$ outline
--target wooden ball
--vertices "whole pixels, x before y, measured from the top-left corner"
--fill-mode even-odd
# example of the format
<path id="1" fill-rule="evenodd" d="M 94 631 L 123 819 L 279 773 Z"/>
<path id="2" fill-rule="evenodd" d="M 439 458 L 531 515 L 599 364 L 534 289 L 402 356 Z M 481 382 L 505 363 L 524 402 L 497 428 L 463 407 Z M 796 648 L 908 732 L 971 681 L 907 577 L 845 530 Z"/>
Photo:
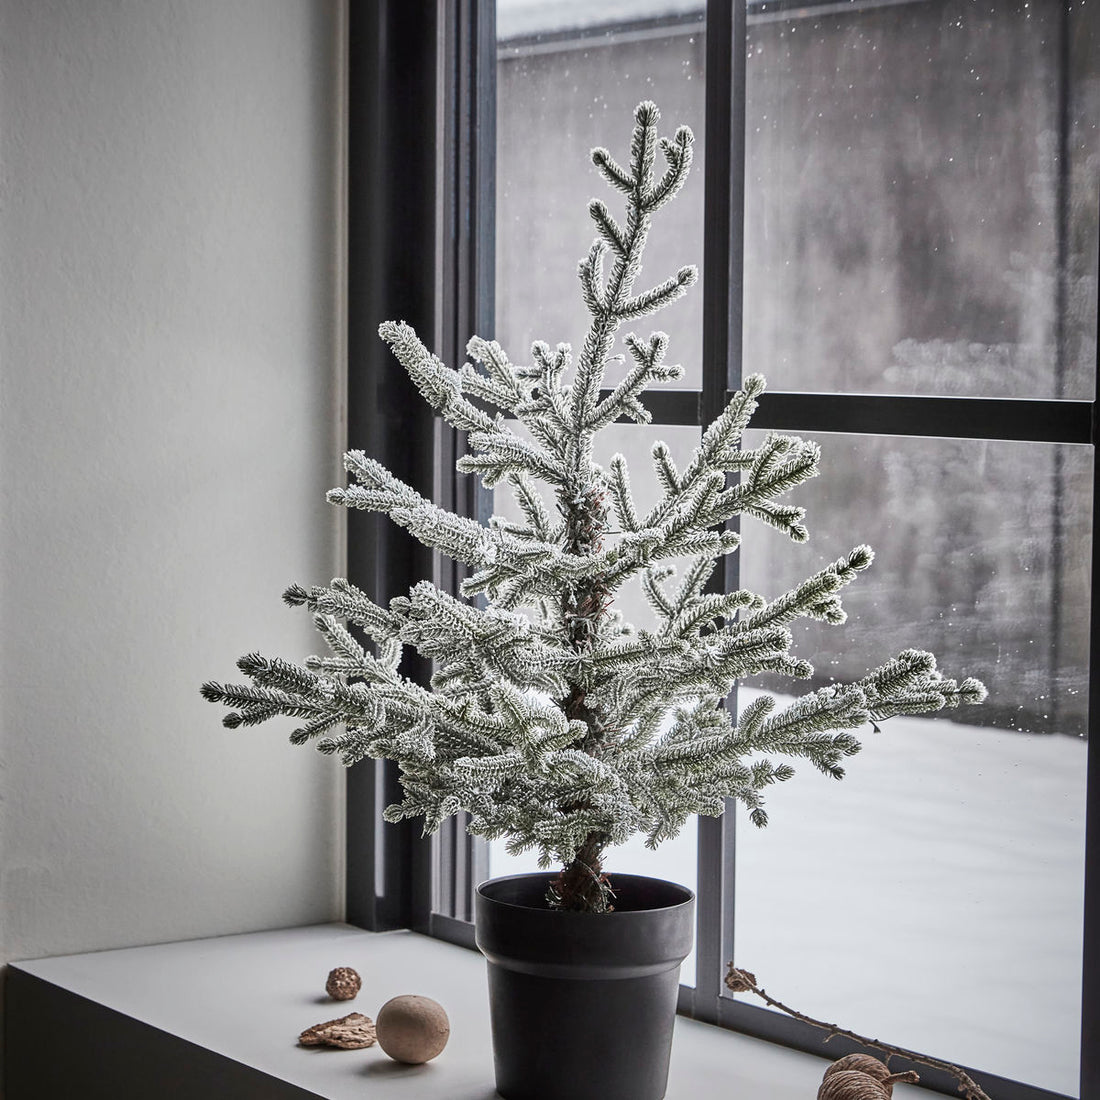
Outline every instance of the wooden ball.
<path id="1" fill-rule="evenodd" d="M 450 1030 L 448 1017 L 443 1007 L 429 997 L 415 995 L 400 995 L 386 1002 L 378 1012 L 376 1023 L 377 1042 L 384 1052 L 396 1061 L 411 1064 L 425 1063 L 438 1055 L 446 1045 Z"/>

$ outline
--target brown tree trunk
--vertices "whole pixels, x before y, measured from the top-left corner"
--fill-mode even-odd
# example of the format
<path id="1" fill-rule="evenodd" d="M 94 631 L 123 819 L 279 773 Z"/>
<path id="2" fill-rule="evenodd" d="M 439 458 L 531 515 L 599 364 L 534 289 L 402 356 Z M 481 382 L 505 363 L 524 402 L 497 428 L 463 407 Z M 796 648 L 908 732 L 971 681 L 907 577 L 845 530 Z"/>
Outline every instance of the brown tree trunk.
<path id="1" fill-rule="evenodd" d="M 591 831 L 572 859 L 551 882 L 546 897 L 550 908 L 597 913 L 611 911 L 614 895 L 602 868 L 602 853 L 610 838 L 601 831 Z M 610 595 L 598 578 L 563 595 L 561 614 L 568 644 L 578 653 L 592 649 L 600 620 L 606 614 Z M 606 507 L 602 494 L 593 488 L 578 501 L 566 498 L 562 501 L 566 522 L 566 550 L 576 554 L 593 554 L 599 551 L 606 524 Z M 577 747 L 591 755 L 603 739 L 605 729 L 600 715 L 585 702 L 585 690 L 574 684 L 568 696 L 559 702 L 568 719 L 584 721 L 590 731 Z M 575 804 L 561 807 L 566 812 L 582 808 Z"/>
<path id="2" fill-rule="evenodd" d="M 547 899 L 552 908 L 566 910 L 602 913 L 613 909 L 614 894 L 607 879 L 602 870 L 602 854 L 608 840 L 607 834 L 592 832 L 587 837 L 583 845 L 578 849 L 572 862 L 566 866 L 551 883 Z"/>

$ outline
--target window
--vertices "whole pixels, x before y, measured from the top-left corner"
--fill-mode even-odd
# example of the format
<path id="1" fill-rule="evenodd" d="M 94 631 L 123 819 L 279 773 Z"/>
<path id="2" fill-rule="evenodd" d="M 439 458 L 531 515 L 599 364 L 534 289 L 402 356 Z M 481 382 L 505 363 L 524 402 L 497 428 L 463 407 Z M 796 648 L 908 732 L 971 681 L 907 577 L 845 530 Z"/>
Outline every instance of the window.
<path id="1" fill-rule="evenodd" d="M 984 678 L 992 697 L 964 720 L 896 719 L 865 740 L 840 791 L 810 773 L 774 790 L 769 828 L 755 831 L 737 812 L 705 820 L 656 853 L 626 852 L 608 868 L 675 877 L 700 895 L 696 953 L 682 972 L 681 1009 L 702 1019 L 835 1056 L 817 1031 L 722 989 L 725 961 L 752 968 L 782 999 L 857 1030 L 970 1067 L 997 1098 L 1100 1096 L 1096 779 L 1087 785 L 1092 657 L 1092 598 L 1100 92 L 1097 14 L 1076 0 L 861 0 L 731 3 L 498 0 L 495 28 L 488 4 L 440 4 L 444 65 L 439 85 L 443 296 L 433 312 L 440 352 L 454 363 L 470 331 L 494 335 L 518 358 L 533 339 L 575 340 L 581 307 L 571 272 L 590 241 L 584 150 L 624 133 L 635 102 L 653 97 L 670 127 L 687 121 L 698 137 L 695 176 L 649 246 L 655 269 L 702 261 L 702 285 L 659 319 L 687 372 L 678 391 L 653 398 L 654 426 L 620 426 L 614 449 L 643 452 L 656 437 L 687 451 L 746 370 L 763 370 L 771 386 L 752 425 L 820 439 L 824 474 L 801 492 L 812 540 L 795 548 L 749 526 L 725 581 L 773 594 L 866 539 L 879 554 L 874 568 L 849 590 L 845 627 L 804 630 L 797 645 L 823 679 L 853 677 L 908 644 L 933 649 L 945 670 Z M 402 922 L 469 944 L 472 887 L 480 878 L 516 869 L 497 847 L 469 841 L 458 822 L 429 847 L 372 833 L 374 849 L 352 867 L 348 889 L 386 898 L 404 873 Z M 434 427 L 436 492 L 478 514 L 505 509 L 449 475 L 455 440 Z M 384 802 L 385 768 L 351 782 L 349 819 L 359 831 Z M 740 703 L 760 689 L 791 693 L 791 683 L 743 683 Z M 954 1082 L 921 1076 L 949 1093 Z"/>

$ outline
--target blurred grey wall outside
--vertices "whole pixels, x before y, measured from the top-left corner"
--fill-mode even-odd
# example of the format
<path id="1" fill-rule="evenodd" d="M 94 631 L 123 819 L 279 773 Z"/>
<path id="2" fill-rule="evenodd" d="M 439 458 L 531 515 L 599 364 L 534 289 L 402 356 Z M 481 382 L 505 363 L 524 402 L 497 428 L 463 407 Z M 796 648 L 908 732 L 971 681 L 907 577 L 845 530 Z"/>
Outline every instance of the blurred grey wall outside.
<path id="1" fill-rule="evenodd" d="M 749 7 L 744 369 L 766 374 L 773 390 L 1090 400 L 1095 376 L 1100 87 L 1096 18 L 1089 7 L 1052 0 L 914 0 L 908 3 L 804 6 L 796 13 Z M 842 629 L 807 626 L 798 632 L 798 651 L 815 663 L 820 680 L 857 677 L 906 646 L 933 649 L 946 673 L 979 675 L 991 689 L 989 704 L 965 719 L 1012 728 L 1082 734 L 1086 712 L 1092 460 L 1085 447 L 903 437 L 822 435 L 823 473 L 793 498 L 808 508 L 809 546 L 784 545 L 775 533 L 746 524 L 740 583 L 772 597 L 864 540 L 876 548 L 876 564 L 845 596 L 850 621 Z M 584 206 L 603 188 L 586 155 L 597 144 L 623 158 L 635 103 L 646 97 L 659 103 L 668 132 L 684 121 L 696 131 L 697 168 L 680 198 L 658 216 L 640 282 L 650 285 L 703 255 L 704 29 L 679 6 L 665 29 L 619 27 L 602 35 L 532 34 L 501 42 L 498 92 L 497 337 L 515 360 L 523 360 L 533 339 L 580 344 L 588 323 L 573 273 L 593 234 Z M 638 324 L 670 332 L 670 359 L 685 363 L 684 388 L 699 387 L 703 297 L 698 289 L 663 314 Z M 632 455 L 635 482 L 645 479 L 645 444 L 663 436 L 683 455 L 698 432 L 616 425 L 610 447 Z"/>

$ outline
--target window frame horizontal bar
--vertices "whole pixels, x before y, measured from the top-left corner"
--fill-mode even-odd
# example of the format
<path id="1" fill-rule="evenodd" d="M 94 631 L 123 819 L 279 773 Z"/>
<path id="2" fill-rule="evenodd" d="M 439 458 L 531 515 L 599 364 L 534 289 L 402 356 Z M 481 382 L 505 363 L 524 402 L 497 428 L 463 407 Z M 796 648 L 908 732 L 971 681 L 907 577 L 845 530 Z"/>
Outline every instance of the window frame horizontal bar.
<path id="1" fill-rule="evenodd" d="M 1033 399 L 852 394 L 808 392 L 764 392 L 751 426 L 755 428 L 812 432 L 983 439 L 1083 445 L 1095 442 L 1096 433 L 1094 426 L 1095 403 L 1086 401 Z M 666 390 L 647 393 L 642 399 L 652 415 L 654 425 L 702 425 L 700 391 Z M 726 391 L 727 403 L 734 391 Z M 601 400 L 612 392 L 603 390 Z"/>
<path id="2" fill-rule="evenodd" d="M 444 914 L 437 911 L 429 913 L 428 928 L 428 935 L 473 951 L 478 951 L 475 938 L 475 924 L 471 921 L 467 921 Z"/>
<path id="3" fill-rule="evenodd" d="M 655 424 L 682 425 L 700 425 L 702 420 L 701 409 L 702 394 L 695 390 L 662 390 L 658 391 L 646 391 L 642 397 L 642 402 L 651 415 Z M 612 389 L 600 390 L 600 401 L 604 400 L 612 395 Z M 617 422 L 624 423 L 634 423 L 631 418 L 622 415 Z"/>
<path id="4" fill-rule="evenodd" d="M 1093 403 L 1084 401 L 814 393 L 769 392 L 762 395 L 752 426 L 758 428 L 862 434 L 982 439 L 1073 444 L 1093 443 Z"/>

